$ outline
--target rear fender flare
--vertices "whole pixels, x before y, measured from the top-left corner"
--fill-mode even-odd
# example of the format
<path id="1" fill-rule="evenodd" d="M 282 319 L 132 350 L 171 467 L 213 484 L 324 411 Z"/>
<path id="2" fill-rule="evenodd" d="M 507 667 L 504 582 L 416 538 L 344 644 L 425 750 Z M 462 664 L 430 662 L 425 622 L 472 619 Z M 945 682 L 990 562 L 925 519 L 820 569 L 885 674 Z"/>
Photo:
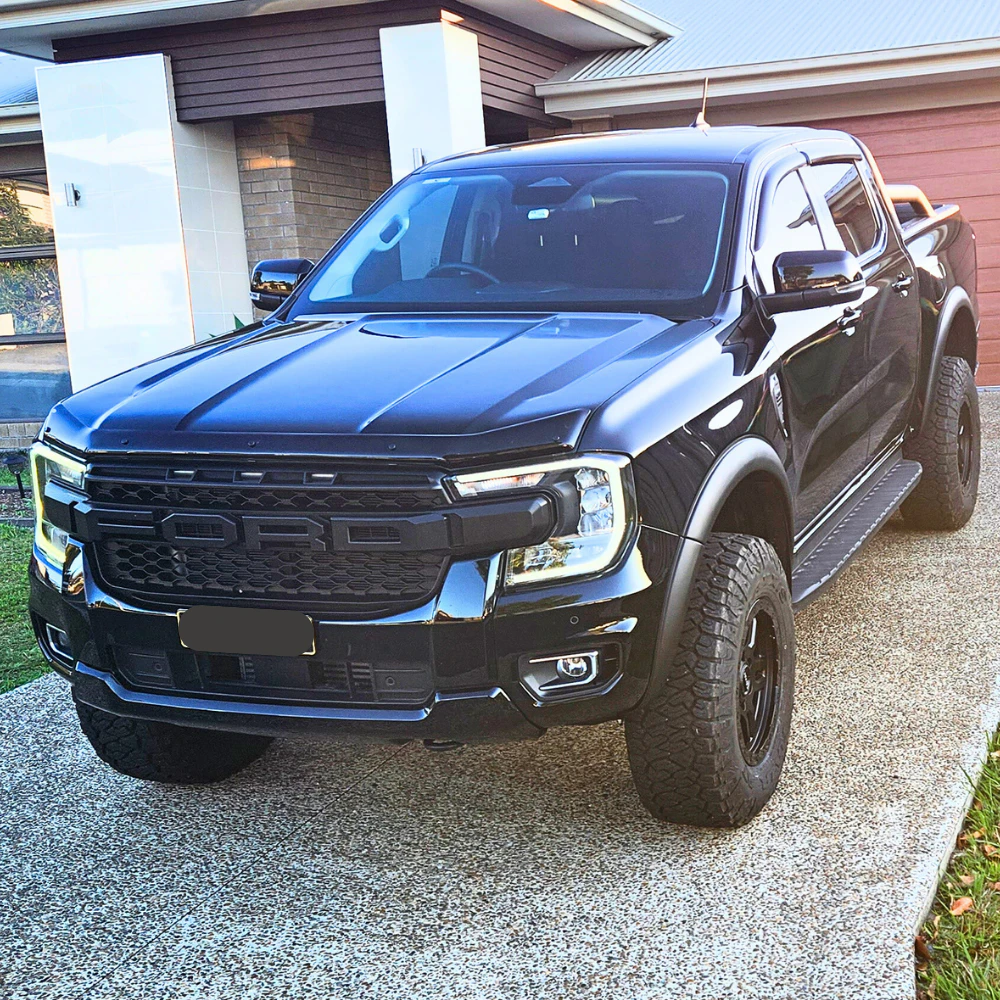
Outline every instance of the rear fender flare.
<path id="1" fill-rule="evenodd" d="M 927 381 L 921 392 L 922 402 L 920 413 L 920 423 L 916 433 L 921 433 L 925 424 L 933 396 L 934 388 L 939 377 L 942 360 L 945 355 L 945 349 L 955 318 L 963 308 L 975 317 L 975 311 L 968 293 L 959 285 L 949 291 L 940 311 L 928 370 Z"/>

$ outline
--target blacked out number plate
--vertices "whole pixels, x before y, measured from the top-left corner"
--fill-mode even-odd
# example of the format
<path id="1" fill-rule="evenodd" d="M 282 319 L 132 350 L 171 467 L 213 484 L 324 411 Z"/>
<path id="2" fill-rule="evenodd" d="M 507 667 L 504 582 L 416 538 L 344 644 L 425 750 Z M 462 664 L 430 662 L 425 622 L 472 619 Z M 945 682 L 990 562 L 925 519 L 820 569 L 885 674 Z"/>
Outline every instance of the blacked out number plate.
<path id="1" fill-rule="evenodd" d="M 177 612 L 180 642 L 185 646 L 196 651 L 240 655 L 309 656 L 315 652 L 315 630 L 313 620 L 303 613 L 287 610 L 230 608 L 201 606 Z"/>

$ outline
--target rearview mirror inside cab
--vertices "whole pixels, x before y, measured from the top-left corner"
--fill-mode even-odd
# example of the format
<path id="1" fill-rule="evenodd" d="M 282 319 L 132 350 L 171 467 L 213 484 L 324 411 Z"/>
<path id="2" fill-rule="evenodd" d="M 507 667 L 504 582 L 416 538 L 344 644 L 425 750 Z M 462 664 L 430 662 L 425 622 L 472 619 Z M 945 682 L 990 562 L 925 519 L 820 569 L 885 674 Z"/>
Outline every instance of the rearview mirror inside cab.
<path id="1" fill-rule="evenodd" d="M 314 266 L 313 261 L 306 259 L 295 258 L 266 260 L 259 262 L 253 269 L 250 284 L 251 299 L 256 307 L 264 311 L 271 311 L 277 308 L 292 292 Z"/>
<path id="2" fill-rule="evenodd" d="M 855 255 L 845 250 L 804 250 L 782 252 L 775 260 L 773 266 L 775 293 L 761 296 L 760 303 L 769 314 L 854 302 L 863 295 L 866 283 Z"/>

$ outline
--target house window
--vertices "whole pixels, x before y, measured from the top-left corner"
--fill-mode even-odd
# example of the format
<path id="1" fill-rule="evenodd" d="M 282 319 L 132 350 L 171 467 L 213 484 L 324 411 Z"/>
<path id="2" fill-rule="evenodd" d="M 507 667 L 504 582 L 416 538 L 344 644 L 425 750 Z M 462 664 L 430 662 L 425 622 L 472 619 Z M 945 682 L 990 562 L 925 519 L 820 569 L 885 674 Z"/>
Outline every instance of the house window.
<path id="1" fill-rule="evenodd" d="M 41 420 L 52 405 L 70 392 L 70 385 L 53 232 L 51 205 L 44 171 L 32 171 L 15 174 L 0 174 L 0 422 Z"/>
<path id="2" fill-rule="evenodd" d="M 64 338 L 64 332 L 53 236 L 51 205 L 44 174 L 29 173 L 15 176 L 0 176 L 0 337 L 42 336 Z"/>

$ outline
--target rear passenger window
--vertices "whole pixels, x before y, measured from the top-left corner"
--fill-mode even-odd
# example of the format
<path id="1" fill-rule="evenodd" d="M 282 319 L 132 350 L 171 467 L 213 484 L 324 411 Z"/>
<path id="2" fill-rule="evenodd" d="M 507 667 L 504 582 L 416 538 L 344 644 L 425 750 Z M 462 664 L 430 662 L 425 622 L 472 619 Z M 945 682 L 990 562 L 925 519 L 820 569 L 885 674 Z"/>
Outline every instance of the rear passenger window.
<path id="1" fill-rule="evenodd" d="M 872 250 L 879 241 L 880 226 L 855 163 L 832 163 L 809 168 L 810 183 L 815 185 L 814 192 L 823 196 L 830 210 L 841 244 L 831 249 L 845 249 L 860 257 Z"/>
<path id="2" fill-rule="evenodd" d="M 763 229 L 760 241 L 760 248 L 755 255 L 758 271 L 765 286 L 769 291 L 774 291 L 773 272 L 773 262 L 780 253 L 787 251 L 823 249 L 823 241 L 817 220 L 798 173 L 792 172 L 784 177 L 775 188 L 770 205 L 766 206 L 761 222 Z"/>

